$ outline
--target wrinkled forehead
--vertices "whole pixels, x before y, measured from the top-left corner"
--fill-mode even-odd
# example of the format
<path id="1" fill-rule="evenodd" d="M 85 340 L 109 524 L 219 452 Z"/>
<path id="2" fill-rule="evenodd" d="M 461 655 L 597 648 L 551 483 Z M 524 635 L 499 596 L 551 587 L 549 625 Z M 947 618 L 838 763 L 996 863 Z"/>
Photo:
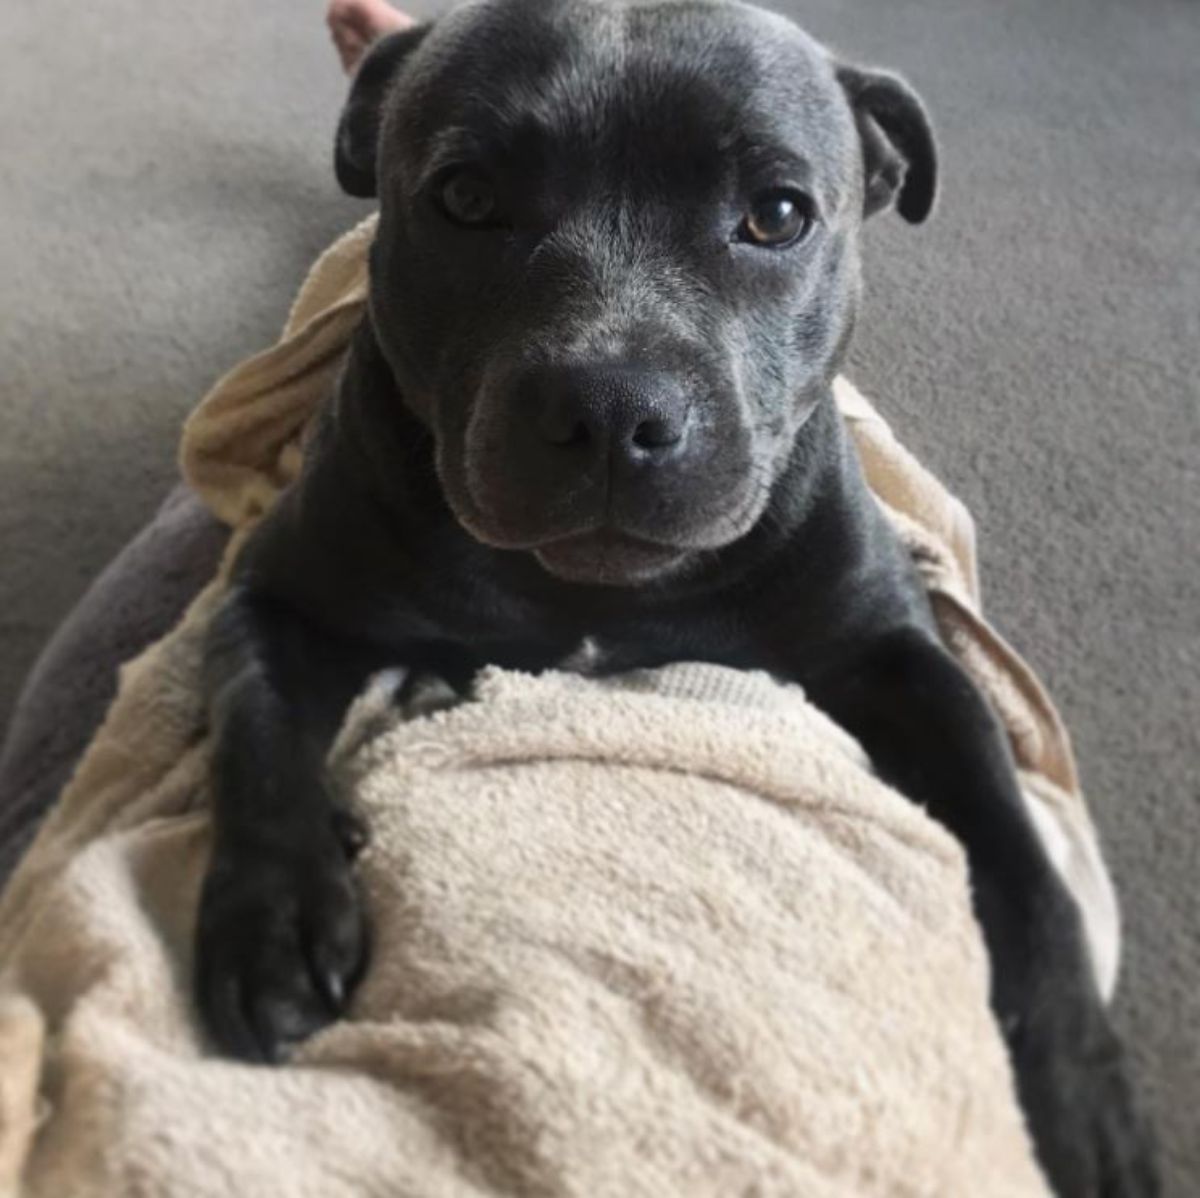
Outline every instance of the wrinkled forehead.
<path id="1" fill-rule="evenodd" d="M 671 0 L 640 4 L 569 0 L 479 0 L 441 19 L 394 100 L 392 127 L 421 166 L 501 152 L 520 158 L 568 150 L 574 158 L 652 157 L 666 169 L 688 167 L 704 156 L 784 158 L 836 188 L 847 170 L 854 127 L 825 50 L 784 18 L 739 4 Z"/>

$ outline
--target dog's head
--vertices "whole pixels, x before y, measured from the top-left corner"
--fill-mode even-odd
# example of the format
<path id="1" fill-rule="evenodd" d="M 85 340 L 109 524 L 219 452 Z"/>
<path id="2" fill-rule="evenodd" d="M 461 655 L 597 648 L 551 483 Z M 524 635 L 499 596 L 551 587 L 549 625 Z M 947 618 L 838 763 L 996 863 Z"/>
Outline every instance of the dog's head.
<path id="1" fill-rule="evenodd" d="M 702 553 L 741 539 L 762 517 L 798 434 L 837 368 L 852 326 L 858 293 L 857 235 L 864 216 L 893 205 L 911 223 L 925 219 L 935 196 L 935 150 L 928 122 L 916 95 L 897 77 L 845 67 L 786 19 L 742 4 L 685 0 L 631 4 L 586 0 L 478 0 L 429 25 L 378 42 L 358 71 L 339 129 L 335 165 L 346 191 L 380 199 L 379 229 L 371 256 L 370 317 L 401 396 L 435 437 L 440 484 L 459 522 L 485 544 L 533 552 L 548 572 L 573 581 L 630 584 L 675 572 Z"/>

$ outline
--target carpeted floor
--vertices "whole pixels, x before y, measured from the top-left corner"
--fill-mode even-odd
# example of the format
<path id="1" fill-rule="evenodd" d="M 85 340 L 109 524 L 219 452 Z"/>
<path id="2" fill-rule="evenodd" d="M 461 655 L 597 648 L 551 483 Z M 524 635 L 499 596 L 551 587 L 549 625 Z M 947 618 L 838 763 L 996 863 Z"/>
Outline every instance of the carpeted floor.
<path id="1" fill-rule="evenodd" d="M 853 355 L 853 373 L 915 449 L 967 499 L 980 523 L 987 596 L 995 618 L 1046 677 L 1066 713 L 1126 907 L 1127 956 L 1120 1014 L 1157 1114 L 1175 1194 L 1200 1193 L 1200 582 L 1198 578 L 1200 407 L 1200 74 L 1200 7 L 1186 0 L 790 0 L 792 12 L 848 54 L 904 70 L 927 98 L 943 137 L 945 184 L 939 217 L 920 232 L 883 221 L 868 236 L 869 305 Z M 331 133 L 343 88 L 315 0 L 158 6 L 124 0 L 89 7 L 57 0 L 5 0 L 0 22 L 0 724 L 40 643 L 99 568 L 149 514 L 171 481 L 178 421 L 219 371 L 273 337 L 310 258 L 364 209 L 337 196 L 329 166 Z"/>

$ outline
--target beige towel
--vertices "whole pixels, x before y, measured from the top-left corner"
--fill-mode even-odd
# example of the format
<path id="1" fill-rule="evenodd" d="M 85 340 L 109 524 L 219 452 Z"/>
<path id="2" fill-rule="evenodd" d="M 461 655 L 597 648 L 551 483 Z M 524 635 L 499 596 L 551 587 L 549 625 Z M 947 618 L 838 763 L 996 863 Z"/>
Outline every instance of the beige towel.
<path id="1" fill-rule="evenodd" d="M 357 703 L 336 750 L 336 772 L 375 830 L 361 868 L 374 931 L 374 963 L 347 1019 L 306 1044 L 294 1066 L 269 1070 L 213 1059 L 193 1022 L 187 993 L 194 905 L 208 850 L 205 724 L 198 683 L 203 628 L 222 592 L 219 579 L 198 598 L 179 628 L 124 669 L 117 699 L 74 778 L 0 902 L 0 1185 L 35 1196 L 140 1195 L 746 1195 L 1045 1195 L 1011 1091 L 1008 1062 L 986 1006 L 987 974 L 958 846 L 917 809 L 872 778 L 855 746 L 790 687 L 720 668 L 685 664 L 607 681 L 487 671 L 472 702 L 412 718 L 394 708 L 386 675 Z M 839 393 L 873 485 L 919 556 L 948 640 L 1003 712 L 1030 796 L 1087 910 L 1097 963 L 1116 947 L 1113 906 L 1059 721 L 1037 682 L 976 613 L 970 519 L 898 445 L 862 398 L 842 387 Z M 332 381 L 362 301 L 368 224 L 343 239 L 313 268 L 280 344 L 226 377 L 191 419 L 182 452 L 189 477 L 220 516 L 244 531 L 296 472 L 305 424 Z"/>

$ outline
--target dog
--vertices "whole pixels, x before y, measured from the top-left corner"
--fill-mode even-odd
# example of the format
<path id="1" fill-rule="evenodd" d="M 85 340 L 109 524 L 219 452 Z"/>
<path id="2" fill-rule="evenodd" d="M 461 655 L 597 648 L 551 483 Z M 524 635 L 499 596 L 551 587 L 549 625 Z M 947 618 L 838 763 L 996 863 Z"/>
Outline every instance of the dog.
<path id="1" fill-rule="evenodd" d="M 1030 825 L 1004 734 L 988 704 L 943 647 L 914 567 L 867 490 L 830 392 L 856 322 L 863 219 L 891 208 L 913 225 L 930 215 L 938 182 L 936 142 L 922 102 L 900 77 L 842 63 L 785 18 L 727 0 L 606 4 L 589 0 L 482 0 L 376 43 L 357 73 L 338 128 L 334 166 L 345 191 L 380 200 L 367 310 L 307 450 L 303 473 L 247 542 L 206 645 L 205 676 L 214 740 L 212 786 L 216 836 L 197 921 L 196 1002 L 217 1047 L 235 1056 L 268 1063 L 339 1014 L 366 964 L 369 937 L 352 870 L 363 832 L 338 805 L 323 776 L 324 757 L 349 702 L 368 675 L 386 665 L 438 674 L 463 691 L 485 663 L 537 671 L 572 660 L 586 642 L 594 668 L 613 671 L 696 658 L 788 678 L 861 743 L 878 773 L 957 836 L 967 854 L 976 912 L 993 966 L 991 999 L 1040 1160 L 1058 1194 L 1142 1196 L 1158 1192 L 1150 1140 L 1090 969 L 1079 914 Z"/>

